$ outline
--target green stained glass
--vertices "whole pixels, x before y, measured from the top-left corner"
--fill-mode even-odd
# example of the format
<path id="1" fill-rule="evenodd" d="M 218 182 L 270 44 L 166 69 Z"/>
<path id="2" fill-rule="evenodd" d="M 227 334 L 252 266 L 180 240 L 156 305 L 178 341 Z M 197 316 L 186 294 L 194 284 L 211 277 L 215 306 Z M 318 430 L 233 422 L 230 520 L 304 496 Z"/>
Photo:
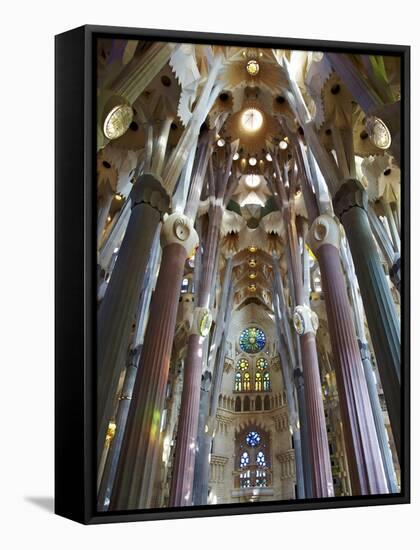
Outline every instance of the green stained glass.
<path id="1" fill-rule="evenodd" d="M 264 333 L 261 329 L 255 327 L 251 327 L 246 329 L 241 333 L 239 342 L 241 350 L 247 353 L 256 353 L 260 351 L 265 347 L 266 337 Z"/>

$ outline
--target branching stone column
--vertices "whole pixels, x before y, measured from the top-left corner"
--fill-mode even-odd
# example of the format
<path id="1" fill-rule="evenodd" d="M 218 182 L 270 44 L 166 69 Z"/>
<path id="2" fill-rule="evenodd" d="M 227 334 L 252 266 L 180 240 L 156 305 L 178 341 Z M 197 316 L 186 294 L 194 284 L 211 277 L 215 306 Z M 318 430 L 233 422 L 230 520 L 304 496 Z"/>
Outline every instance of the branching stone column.
<path id="1" fill-rule="evenodd" d="M 153 245 L 136 316 L 136 326 L 128 357 L 122 391 L 119 397 L 118 406 L 115 421 L 116 428 L 114 437 L 112 439 L 107 458 L 98 493 L 98 510 L 105 511 L 108 509 L 124 435 L 135 382 L 138 369 L 138 364 L 142 346 L 145 327 L 146 323 L 158 265 L 160 258 L 160 228 L 158 227 Z"/>
<path id="2" fill-rule="evenodd" d="M 400 379 L 401 359 L 400 324 L 390 290 L 379 256 L 376 244 L 371 231 L 367 214 L 367 196 L 361 184 L 356 180 L 347 180 L 337 193 L 334 199 L 334 207 L 345 229 L 354 263 L 369 329 L 371 336 L 389 414 L 392 431 L 398 456 L 401 452 L 401 396 Z"/>
<path id="3" fill-rule="evenodd" d="M 334 493 L 328 442 L 322 396 L 316 344 L 316 331 L 318 327 L 318 319 L 315 313 L 306 305 L 297 305 L 293 315 L 293 321 L 295 329 L 299 335 L 301 344 L 307 423 L 308 421 L 309 450 L 311 458 L 313 493 L 313 497 L 333 497 Z"/>
<path id="4" fill-rule="evenodd" d="M 198 244 L 198 238 L 191 222 L 185 215 L 174 213 L 165 220 L 161 232 L 162 257 L 159 274 L 151 307 L 140 360 L 139 371 L 135 385 L 114 488 L 111 499 L 110 510 L 142 509 L 150 507 L 156 473 L 159 462 L 159 440 L 161 421 L 161 414 L 164 407 L 165 397 L 175 325 L 184 265 L 186 260 L 194 251 Z"/>
<path id="5" fill-rule="evenodd" d="M 194 313 L 192 328 L 188 341 L 188 348 L 184 371 L 184 377 L 174 462 L 170 495 L 170 506 L 189 506 L 192 502 L 194 474 L 200 398 L 200 382 L 202 370 L 204 341 L 208 333 L 208 322 L 211 326 L 211 314 L 209 309 L 213 274 L 217 261 L 218 240 L 223 211 L 222 202 L 217 200 L 211 207 L 209 227 L 204 250 L 201 279 L 198 295 L 198 303 Z"/>
<path id="6" fill-rule="evenodd" d="M 131 192 L 132 212 L 108 287 L 98 313 L 97 380 L 97 415 L 98 421 L 97 444 L 98 454 L 100 457 L 109 422 L 114 413 L 118 381 L 124 366 L 130 341 L 131 329 L 149 259 L 157 227 L 169 205 L 169 198 L 160 181 L 151 174 L 145 174 L 138 179 Z"/>
<path id="7" fill-rule="evenodd" d="M 353 495 L 378 494 L 388 493 L 366 382 L 362 366 L 343 272 L 339 255 L 340 231 L 338 223 L 329 214 L 324 214 L 315 219 L 310 230 L 309 245 L 317 257 L 320 267 L 331 342 L 333 352 L 346 447 Z"/>

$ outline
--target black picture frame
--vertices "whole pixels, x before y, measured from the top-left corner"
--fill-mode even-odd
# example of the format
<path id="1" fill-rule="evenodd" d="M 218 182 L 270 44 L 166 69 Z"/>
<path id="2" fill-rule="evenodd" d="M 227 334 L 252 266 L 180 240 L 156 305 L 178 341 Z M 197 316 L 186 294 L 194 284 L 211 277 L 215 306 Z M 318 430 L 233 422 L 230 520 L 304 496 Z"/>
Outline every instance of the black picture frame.
<path id="1" fill-rule="evenodd" d="M 65 517 L 86 524 L 288 511 L 410 503 L 410 146 L 410 46 L 313 40 L 113 27 L 87 25 L 55 36 L 55 335 L 55 513 Z M 402 418 L 403 448 L 401 467 L 401 493 L 378 496 L 342 497 L 242 504 L 229 504 L 115 512 L 97 512 L 95 506 L 96 455 L 95 442 L 95 355 L 96 287 L 95 230 L 96 218 L 94 185 L 96 169 L 95 161 L 96 119 L 95 67 L 96 63 L 95 40 L 99 37 L 125 38 L 232 45 L 249 45 L 342 52 L 371 53 L 400 56 L 402 75 L 402 130 L 401 137 L 402 225 L 402 273 L 401 318 L 403 370 L 402 384 L 403 400 Z"/>

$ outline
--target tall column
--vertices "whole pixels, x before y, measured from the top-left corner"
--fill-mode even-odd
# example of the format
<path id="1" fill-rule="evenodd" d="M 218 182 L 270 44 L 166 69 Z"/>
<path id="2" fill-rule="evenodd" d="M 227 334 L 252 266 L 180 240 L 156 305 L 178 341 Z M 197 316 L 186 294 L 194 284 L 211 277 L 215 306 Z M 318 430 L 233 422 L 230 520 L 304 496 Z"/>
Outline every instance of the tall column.
<path id="1" fill-rule="evenodd" d="M 373 372 L 370 356 L 369 346 L 367 342 L 358 341 L 359 346 L 370 400 L 380 449 L 386 478 L 388 487 L 390 493 L 397 493 L 399 490 L 397 484 L 395 471 L 393 463 L 391 450 L 389 444 L 387 433 L 384 423 L 384 416 L 380 404 L 379 397 L 377 391 L 377 387 Z"/>
<path id="2" fill-rule="evenodd" d="M 318 327 L 318 320 L 316 315 L 305 303 L 301 266 L 299 259 L 299 251 L 296 233 L 296 228 L 289 228 L 290 253 L 296 304 L 293 319 L 295 329 L 299 336 L 300 345 L 301 349 L 308 431 L 311 466 L 312 488 L 313 497 L 329 497 L 334 496 L 334 492 L 323 402 L 316 344 L 316 331 Z"/>
<path id="3" fill-rule="evenodd" d="M 159 462 L 159 437 L 162 411 L 164 407 L 167 381 L 181 285 L 185 261 L 194 251 L 198 243 L 198 238 L 190 220 L 186 216 L 174 213 L 165 220 L 161 232 L 162 258 L 144 340 L 139 368 L 139 375 L 136 380 L 114 488 L 111 499 L 110 510 L 142 509 L 150 507 L 156 473 Z"/>
<path id="4" fill-rule="evenodd" d="M 303 467 L 302 453 L 300 431 L 299 422 L 299 418 L 296 406 L 293 381 L 291 373 L 291 361 L 288 361 L 285 346 L 285 339 L 283 333 L 281 319 L 281 315 L 278 304 L 273 299 L 276 325 L 279 347 L 279 352 L 281 363 L 281 368 L 287 399 L 289 423 L 292 432 L 295 454 L 296 477 L 297 487 L 297 494 L 298 498 L 305 498 L 305 483 Z M 277 298 L 277 294 L 273 292 L 273 295 Z"/>
<path id="5" fill-rule="evenodd" d="M 205 324 L 211 322 L 211 314 L 209 309 L 213 272 L 216 268 L 217 260 L 218 240 L 223 209 L 221 204 L 217 203 L 211 206 L 210 220 L 203 258 L 202 271 L 197 306 L 194 312 L 192 328 L 188 341 L 188 347 L 184 370 L 184 377 L 180 413 L 178 423 L 177 439 L 169 500 L 171 506 L 189 506 L 192 502 L 194 472 L 196 452 L 196 442 L 198 427 L 198 418 L 200 395 L 200 383 L 203 360 L 203 345 L 208 332 Z"/>
<path id="6" fill-rule="evenodd" d="M 215 327 L 212 338 L 208 359 L 208 368 L 203 375 L 200 399 L 200 413 L 205 410 L 205 424 L 199 422 L 197 441 L 197 452 L 195 465 L 193 489 L 193 505 L 207 505 L 209 469 L 209 458 L 213 436 L 213 427 L 217 406 L 217 401 L 223 376 L 225 342 L 229 324 L 233 297 L 233 289 L 231 277 L 233 264 L 232 257 L 228 257 L 226 265 L 221 299 Z M 203 379 L 206 374 L 210 377 L 211 387 L 203 391 Z M 219 360 L 221 354 L 223 357 L 223 361 Z M 207 431 L 205 427 L 207 423 Z"/>
<path id="7" fill-rule="evenodd" d="M 329 214 L 323 214 L 313 222 L 308 240 L 312 251 L 316 254 L 320 267 L 331 342 L 334 358 L 340 405 L 353 495 L 376 494 L 383 494 L 388 492 L 367 388 L 362 366 L 343 272 L 339 256 L 340 230 L 336 221 Z"/>
<path id="8" fill-rule="evenodd" d="M 345 229 L 352 255 L 374 350 L 382 383 L 396 449 L 399 457 L 401 452 L 401 395 L 400 378 L 401 360 L 400 325 L 396 310 L 389 287 L 378 253 L 377 247 L 371 231 L 367 214 L 367 196 L 361 184 L 356 180 L 348 180 L 340 189 L 334 199 L 334 207 Z"/>
<path id="9" fill-rule="evenodd" d="M 99 457 L 104 443 L 109 421 L 114 413 L 118 381 L 124 366 L 130 340 L 131 329 L 151 250 L 157 227 L 161 220 L 163 213 L 168 209 L 169 199 L 160 181 L 151 174 L 145 174 L 138 179 L 131 192 L 132 212 L 108 287 L 98 313 L 97 352 L 97 448 Z"/>
<path id="10" fill-rule="evenodd" d="M 118 407 L 115 420 L 116 429 L 107 455 L 106 462 L 98 493 L 98 509 L 105 511 L 108 509 L 120 454 L 135 382 L 138 370 L 138 364 L 142 346 L 145 326 L 148 313 L 158 265 L 160 257 L 160 228 L 158 227 L 153 245 L 136 316 L 136 323 L 135 332 L 130 347 L 122 390 L 118 402 Z"/>

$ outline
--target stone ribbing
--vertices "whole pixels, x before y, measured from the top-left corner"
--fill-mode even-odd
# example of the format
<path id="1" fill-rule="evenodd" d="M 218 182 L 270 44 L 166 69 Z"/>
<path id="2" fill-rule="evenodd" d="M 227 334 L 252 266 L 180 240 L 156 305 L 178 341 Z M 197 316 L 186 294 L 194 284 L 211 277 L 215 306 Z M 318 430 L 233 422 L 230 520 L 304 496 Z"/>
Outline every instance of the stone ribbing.
<path id="1" fill-rule="evenodd" d="M 331 343 L 334 359 L 342 420 L 353 495 L 380 494 L 388 492 L 367 388 L 362 366 L 343 273 L 338 250 L 334 245 L 327 243 L 318 247 L 316 253 L 320 267 Z"/>
<path id="2" fill-rule="evenodd" d="M 204 351 L 203 346 L 205 339 L 198 334 L 191 333 L 188 340 L 188 347 L 184 370 L 184 378 L 181 402 L 181 406 L 178 423 L 177 439 L 169 500 L 171 506 L 187 506 L 192 504 L 196 446 L 200 400 L 200 385 Z M 210 221 L 202 262 L 202 269 L 200 285 L 198 296 L 197 307 L 208 308 L 209 306 L 214 269 L 217 262 L 218 239 L 223 212 L 222 205 L 211 206 Z"/>
<path id="3" fill-rule="evenodd" d="M 114 414 L 118 381 L 125 363 L 131 335 L 131 329 L 149 259 L 150 252 L 158 225 L 169 204 L 169 199 L 160 181 L 152 175 L 148 174 L 139 178 L 131 191 L 132 212 L 109 284 L 98 313 L 97 352 L 97 440 L 98 458 L 101 454 L 109 422 Z"/>
<path id="4" fill-rule="evenodd" d="M 334 200 L 335 209 L 345 229 L 352 255 L 367 320 L 380 375 L 397 453 L 400 458 L 401 450 L 401 388 L 400 384 L 401 358 L 400 324 L 387 280 L 380 260 L 376 244 L 371 231 L 366 210 L 367 206 L 366 194 L 358 181 L 350 180 L 341 187 Z"/>
<path id="5" fill-rule="evenodd" d="M 164 247 L 159 274 L 152 303 L 142 351 L 139 369 L 141 375 L 137 377 L 118 469 L 110 506 L 110 510 L 123 510 L 150 507 L 158 459 L 161 416 L 164 404 L 178 304 L 179 293 L 182 280 L 184 264 L 187 256 L 186 250 L 182 245 L 175 242 Z"/>

